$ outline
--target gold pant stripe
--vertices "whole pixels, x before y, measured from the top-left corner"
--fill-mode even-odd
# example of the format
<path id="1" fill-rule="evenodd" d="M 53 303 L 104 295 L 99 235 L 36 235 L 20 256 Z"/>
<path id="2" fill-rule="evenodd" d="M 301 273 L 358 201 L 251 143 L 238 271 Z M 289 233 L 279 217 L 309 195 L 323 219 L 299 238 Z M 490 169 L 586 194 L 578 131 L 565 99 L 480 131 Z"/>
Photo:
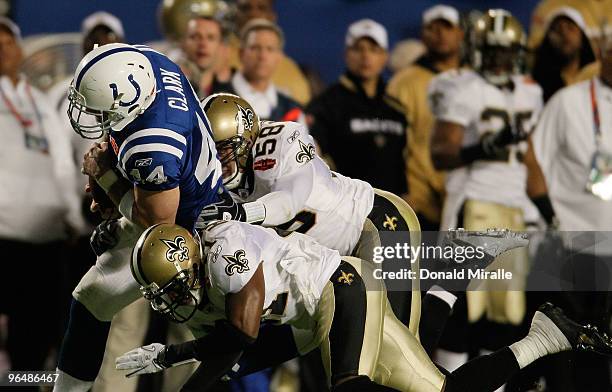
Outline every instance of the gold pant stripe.
<path id="1" fill-rule="evenodd" d="M 387 199 L 396 207 L 400 214 L 407 224 L 410 232 L 410 244 L 413 249 L 417 249 L 421 243 L 421 228 L 417 216 L 409 205 L 400 197 L 392 193 L 378 189 L 374 189 L 376 194 Z M 421 312 L 421 298 L 420 283 L 419 279 L 412 279 L 412 290 L 411 307 L 409 325 L 410 332 L 418 339 L 418 334 Z M 416 272 L 418 277 L 420 275 L 419 258 L 417 257 L 412 267 Z"/>

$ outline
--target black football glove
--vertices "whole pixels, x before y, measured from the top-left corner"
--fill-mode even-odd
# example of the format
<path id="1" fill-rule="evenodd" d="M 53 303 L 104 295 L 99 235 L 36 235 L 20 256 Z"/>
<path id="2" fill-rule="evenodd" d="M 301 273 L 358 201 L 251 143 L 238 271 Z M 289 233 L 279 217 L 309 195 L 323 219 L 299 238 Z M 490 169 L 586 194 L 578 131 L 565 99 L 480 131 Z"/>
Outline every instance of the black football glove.
<path id="1" fill-rule="evenodd" d="M 246 214 L 243 205 L 233 200 L 229 194 L 222 194 L 222 200 L 204 207 L 199 216 L 198 222 L 208 222 L 214 220 L 229 220 L 246 221 Z"/>
<path id="2" fill-rule="evenodd" d="M 118 220 L 114 219 L 110 219 L 102 222 L 95 228 L 90 238 L 90 245 L 96 255 L 100 256 L 107 251 L 112 248 L 117 244 L 119 239 L 117 234 Z"/>
<path id="3" fill-rule="evenodd" d="M 507 159 L 508 153 L 507 147 L 510 145 L 515 144 L 523 140 L 519 135 L 515 134 L 510 126 L 508 126 L 496 133 L 490 133 L 483 136 L 481 143 L 483 150 L 488 158 L 493 159 Z"/>

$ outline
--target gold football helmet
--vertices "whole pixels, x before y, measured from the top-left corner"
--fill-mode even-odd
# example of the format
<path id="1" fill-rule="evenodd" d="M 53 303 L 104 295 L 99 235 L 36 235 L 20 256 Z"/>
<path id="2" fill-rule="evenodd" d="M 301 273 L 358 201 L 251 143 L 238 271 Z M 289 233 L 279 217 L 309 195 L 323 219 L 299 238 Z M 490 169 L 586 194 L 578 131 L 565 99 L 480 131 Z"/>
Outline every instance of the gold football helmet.
<path id="1" fill-rule="evenodd" d="M 220 21 L 226 28 L 231 29 L 235 16 L 235 7 L 231 1 L 219 0 L 163 0 L 160 4 L 158 12 L 160 25 L 163 33 L 167 40 L 176 42 L 181 40 L 184 36 L 186 32 L 188 21 L 194 16 L 201 16 L 212 17 Z"/>
<path id="2" fill-rule="evenodd" d="M 251 149 L 260 132 L 259 118 L 252 107 L 247 101 L 236 95 L 226 93 L 212 94 L 204 100 L 201 105 L 209 121 L 221 162 L 223 166 L 224 185 L 229 189 L 234 189 L 242 185 L 244 171 L 249 171 Z"/>
<path id="3" fill-rule="evenodd" d="M 471 66 L 491 83 L 497 85 L 506 85 L 510 80 L 511 75 L 521 73 L 524 64 L 526 43 L 526 35 L 520 22 L 508 11 L 501 9 L 491 9 L 476 19 L 471 27 L 470 39 L 471 55 Z"/>
<path id="4" fill-rule="evenodd" d="M 194 295 L 200 288 L 201 277 L 204 272 L 200 242 L 197 238 L 192 237 L 189 231 L 175 224 L 157 224 L 146 229 L 142 234 L 133 250 L 131 264 L 132 275 L 141 286 L 141 290 L 145 298 L 150 302 L 153 309 L 168 316 L 176 322 L 184 322 L 190 319 L 196 311 L 199 300 L 199 295 Z"/>

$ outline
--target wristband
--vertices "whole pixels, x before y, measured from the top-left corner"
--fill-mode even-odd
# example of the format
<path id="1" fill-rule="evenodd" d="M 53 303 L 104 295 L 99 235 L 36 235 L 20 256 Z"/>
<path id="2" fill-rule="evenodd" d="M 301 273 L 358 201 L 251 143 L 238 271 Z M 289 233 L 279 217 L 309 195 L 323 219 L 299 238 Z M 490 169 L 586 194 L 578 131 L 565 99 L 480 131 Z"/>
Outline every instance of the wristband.
<path id="1" fill-rule="evenodd" d="M 114 170 L 110 169 L 103 174 L 103 175 L 98 178 L 96 178 L 96 182 L 100 185 L 100 187 L 104 189 L 107 194 L 111 188 L 119 179 Z"/>
<path id="2" fill-rule="evenodd" d="M 465 147 L 460 150 L 460 158 L 465 164 L 469 164 L 475 161 L 479 160 L 483 160 L 487 159 L 489 155 L 485 151 L 482 144 L 480 143 L 471 146 Z"/>
<path id="3" fill-rule="evenodd" d="M 258 224 L 262 223 L 265 219 L 266 215 L 266 211 L 265 206 L 262 202 L 254 201 L 255 202 L 243 203 L 242 206 L 245 212 L 245 220 L 247 223 Z"/>
<path id="4" fill-rule="evenodd" d="M 549 226 L 554 221 L 555 213 L 551 201 L 547 194 L 542 195 L 538 196 L 531 199 L 534 204 L 546 222 Z"/>
<path id="5" fill-rule="evenodd" d="M 119 212 L 126 218 L 132 222 L 132 211 L 134 203 L 134 194 L 133 190 L 129 190 L 123 196 L 118 207 Z"/>

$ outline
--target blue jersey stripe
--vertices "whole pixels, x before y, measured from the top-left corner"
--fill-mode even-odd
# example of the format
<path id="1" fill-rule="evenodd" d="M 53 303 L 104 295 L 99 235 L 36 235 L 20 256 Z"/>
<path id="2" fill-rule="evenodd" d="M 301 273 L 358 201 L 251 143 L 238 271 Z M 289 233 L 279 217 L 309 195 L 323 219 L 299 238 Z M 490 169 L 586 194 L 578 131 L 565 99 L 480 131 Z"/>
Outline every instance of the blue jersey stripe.
<path id="1" fill-rule="evenodd" d="M 122 155 L 125 149 L 137 143 L 141 143 L 150 142 L 150 139 L 143 141 L 144 138 L 156 137 L 158 141 L 167 141 L 171 144 L 177 146 L 177 148 L 184 149 L 180 146 L 187 146 L 187 141 L 185 137 L 173 131 L 157 128 L 148 128 L 134 133 L 124 140 L 119 147 L 118 156 Z"/>
<path id="2" fill-rule="evenodd" d="M 121 161 L 123 161 L 126 154 L 136 146 L 148 144 L 166 145 L 180 151 L 184 153 L 186 149 L 186 146 L 178 141 L 177 140 L 162 136 L 157 136 L 153 135 L 139 138 L 131 141 L 127 143 L 123 143 L 117 158 Z"/>
<path id="3" fill-rule="evenodd" d="M 121 165 L 126 168 L 126 172 L 127 170 L 126 163 L 130 158 L 133 155 L 137 153 L 142 153 L 146 152 L 151 153 L 166 153 L 175 156 L 179 161 L 182 160 L 183 155 L 183 151 L 177 148 L 164 143 L 150 143 L 148 144 L 140 144 L 133 147 L 126 151 L 124 155 L 121 159 Z"/>

